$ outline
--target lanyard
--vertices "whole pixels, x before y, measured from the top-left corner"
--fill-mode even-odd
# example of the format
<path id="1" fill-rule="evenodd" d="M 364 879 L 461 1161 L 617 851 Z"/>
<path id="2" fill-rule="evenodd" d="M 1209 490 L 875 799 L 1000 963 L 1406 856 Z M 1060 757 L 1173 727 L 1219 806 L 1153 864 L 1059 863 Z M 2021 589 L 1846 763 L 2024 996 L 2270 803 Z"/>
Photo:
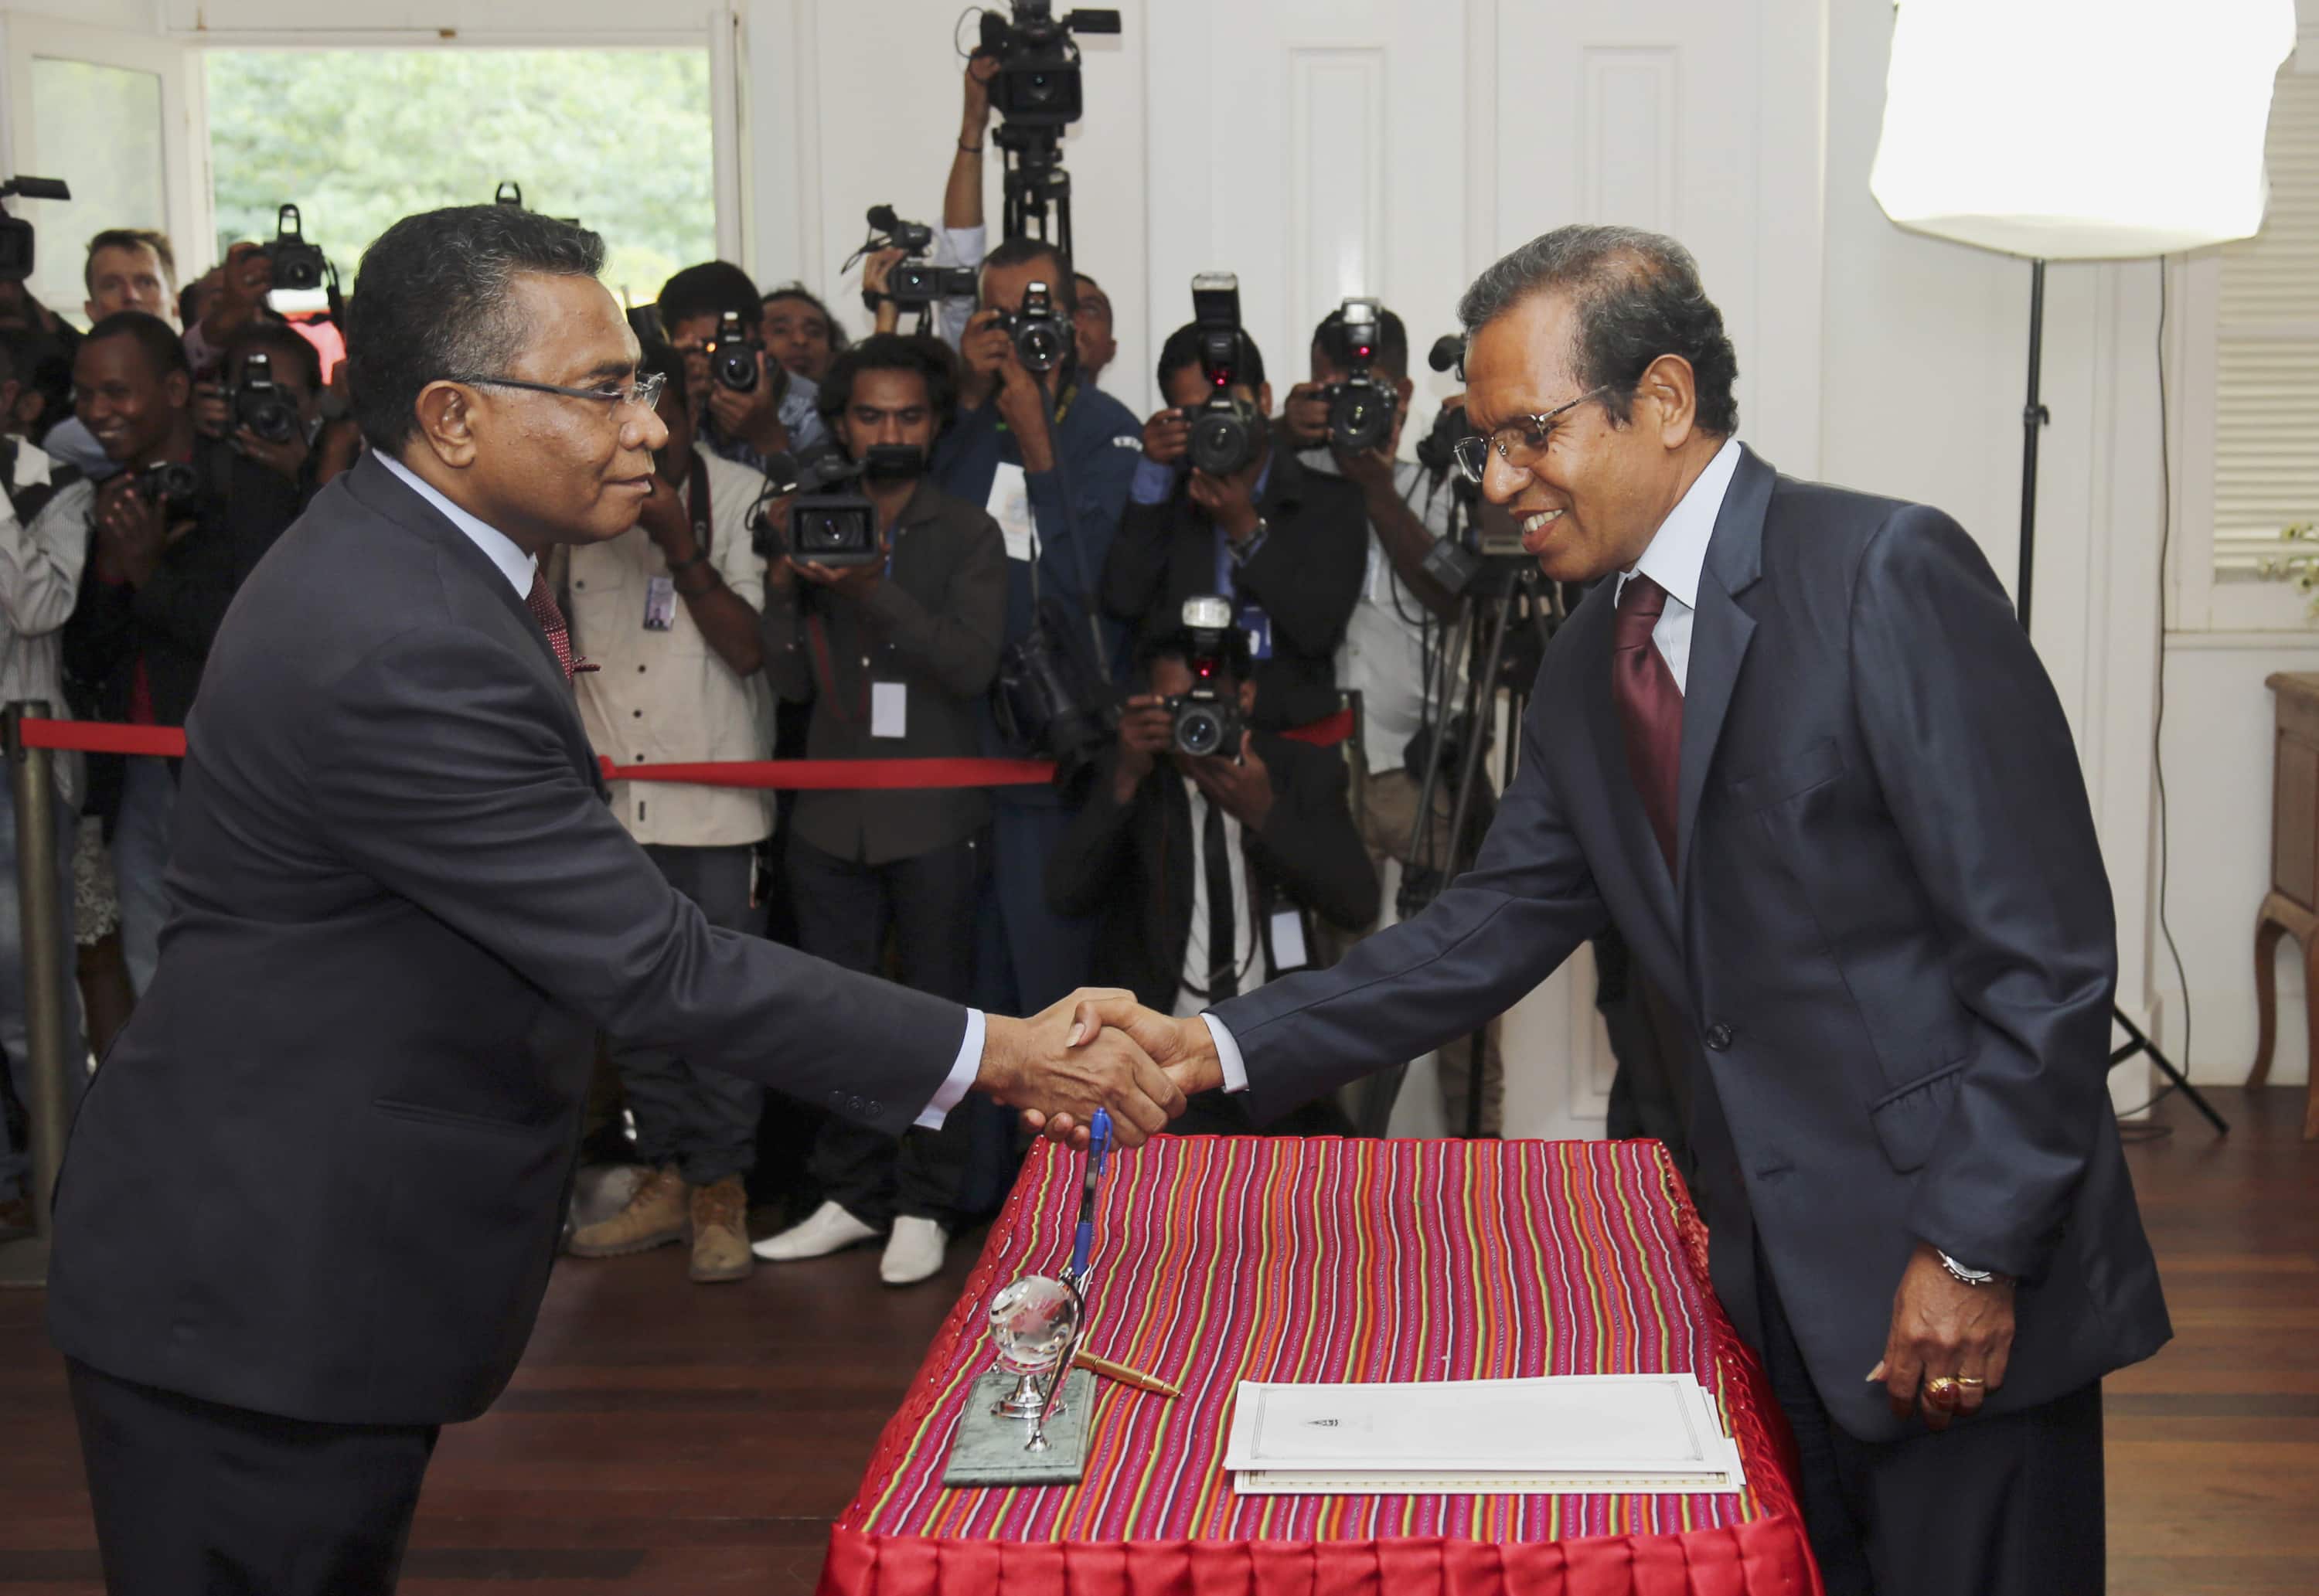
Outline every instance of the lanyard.
<path id="1" fill-rule="evenodd" d="M 688 507 L 698 555 L 705 559 L 710 548 L 710 488 L 705 460 L 696 448 L 690 461 L 688 489 Z"/>

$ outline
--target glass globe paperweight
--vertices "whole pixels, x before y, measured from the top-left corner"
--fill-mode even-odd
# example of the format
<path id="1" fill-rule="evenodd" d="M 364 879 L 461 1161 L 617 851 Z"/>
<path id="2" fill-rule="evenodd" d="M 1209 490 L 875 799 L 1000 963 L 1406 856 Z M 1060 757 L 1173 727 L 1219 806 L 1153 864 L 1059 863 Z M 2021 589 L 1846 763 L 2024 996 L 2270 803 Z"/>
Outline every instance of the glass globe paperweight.
<path id="1" fill-rule="evenodd" d="M 1019 1377 L 1014 1389 L 991 1410 L 998 1417 L 1035 1420 L 1046 1411 L 1050 1389 L 1058 1394 L 1052 1416 L 1060 1415 L 1060 1384 L 1051 1379 L 1077 1337 L 1082 1311 L 1079 1297 L 1065 1283 L 1045 1276 L 1031 1276 L 1014 1282 L 996 1297 L 988 1314 L 999 1369 Z"/>

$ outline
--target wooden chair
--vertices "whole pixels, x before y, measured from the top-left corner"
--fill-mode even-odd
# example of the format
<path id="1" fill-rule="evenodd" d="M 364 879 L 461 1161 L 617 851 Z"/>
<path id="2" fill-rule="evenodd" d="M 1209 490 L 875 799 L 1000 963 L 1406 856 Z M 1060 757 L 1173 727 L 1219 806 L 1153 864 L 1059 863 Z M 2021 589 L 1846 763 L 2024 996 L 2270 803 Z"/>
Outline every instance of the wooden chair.
<path id="1" fill-rule="evenodd" d="M 2281 936 L 2293 935 L 2303 949 L 2305 973 L 2306 1014 L 2313 1071 L 2306 1090 L 2304 1139 L 2319 1139 L 2319 674 L 2277 673 L 2267 680 L 2275 695 L 2276 715 L 2271 886 L 2258 914 L 2254 950 L 2259 1030 L 2256 1055 L 2246 1083 L 2251 1089 L 2267 1083 L 2275 1047 L 2277 1024 L 2275 954 Z"/>

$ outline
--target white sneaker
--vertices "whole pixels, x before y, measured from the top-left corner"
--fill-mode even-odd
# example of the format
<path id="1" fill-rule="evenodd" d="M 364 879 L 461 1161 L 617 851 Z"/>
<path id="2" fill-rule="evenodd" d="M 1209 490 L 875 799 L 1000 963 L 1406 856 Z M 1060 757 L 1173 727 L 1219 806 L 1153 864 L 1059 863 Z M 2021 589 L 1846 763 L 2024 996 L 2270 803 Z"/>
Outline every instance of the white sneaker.
<path id="1" fill-rule="evenodd" d="M 904 1215 L 897 1219 L 881 1259 L 880 1276 L 886 1285 L 896 1286 L 914 1285 L 933 1277 L 941 1270 L 944 1258 L 947 1237 L 942 1226 L 931 1220 Z"/>
<path id="2" fill-rule="evenodd" d="M 835 1202 L 825 1202 L 808 1219 L 780 1233 L 754 1243 L 751 1249 L 756 1258 L 769 1261 L 797 1261 L 826 1256 L 874 1239 L 879 1232 Z"/>

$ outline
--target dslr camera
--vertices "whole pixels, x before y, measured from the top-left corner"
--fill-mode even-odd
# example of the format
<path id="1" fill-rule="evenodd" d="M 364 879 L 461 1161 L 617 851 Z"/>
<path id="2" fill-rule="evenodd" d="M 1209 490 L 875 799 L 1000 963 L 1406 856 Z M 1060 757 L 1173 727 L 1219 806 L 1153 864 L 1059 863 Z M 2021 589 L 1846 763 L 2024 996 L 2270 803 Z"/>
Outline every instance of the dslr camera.
<path id="1" fill-rule="evenodd" d="M 1032 373 L 1042 374 L 1059 366 L 1074 348 L 1074 331 L 1057 313 L 1048 284 L 1035 281 L 1027 284 L 1018 311 L 999 312 L 994 324 L 1010 336 L 1022 365 Z"/>
<path id="2" fill-rule="evenodd" d="M 1241 357 L 1243 344 L 1236 275 L 1229 273 L 1202 273 L 1192 281 L 1196 326 L 1199 330 L 1201 364 L 1211 391 L 1202 404 L 1185 407 L 1181 413 L 1190 427 L 1187 451 L 1191 464 L 1211 475 L 1228 475 L 1243 469 L 1257 457 L 1265 422 L 1255 403 L 1234 393 L 1233 388 L 1244 381 Z"/>
<path id="3" fill-rule="evenodd" d="M 1329 405 L 1328 425 L 1331 447 L 1343 454 L 1373 453 L 1387 446 L 1399 404 L 1396 392 L 1373 374 L 1379 329 L 1380 306 L 1376 299 L 1349 298 L 1343 302 L 1333 335 L 1340 347 L 1332 352 L 1348 374 L 1320 391 Z"/>
<path id="4" fill-rule="evenodd" d="M 997 58 L 1000 68 L 989 86 L 992 109 L 1015 126 L 1060 130 L 1078 120 L 1084 111 L 1079 52 L 1072 32 L 1116 34 L 1122 30 L 1117 9 L 1076 9 L 1057 19 L 1051 0 L 1015 0 L 1011 18 L 988 9 L 980 15 L 980 53 Z"/>
<path id="5" fill-rule="evenodd" d="M 200 494 L 200 476 L 190 462 L 158 462 L 138 469 L 131 476 L 135 491 L 149 504 L 160 506 L 166 513 L 177 516 L 192 515 Z"/>
<path id="6" fill-rule="evenodd" d="M 290 394 L 272 379 L 270 356 L 263 351 L 251 351 L 243 358 L 240 380 L 230 387 L 227 393 L 228 410 L 235 431 L 246 428 L 264 441 L 276 444 L 289 441 L 299 430 L 300 418 Z"/>
<path id="7" fill-rule="evenodd" d="M 754 392 L 762 378 L 758 343 L 747 336 L 739 312 L 728 310 L 722 314 L 717 331 L 705 349 L 714 381 L 730 391 L 745 393 Z"/>
<path id="8" fill-rule="evenodd" d="M 1190 756 L 1237 758 L 1244 732 L 1235 686 L 1230 693 L 1221 685 L 1224 639 L 1233 626 L 1231 602 L 1219 595 L 1204 595 L 1186 600 L 1181 618 L 1191 636 L 1190 667 L 1195 683 L 1188 692 L 1162 700 L 1173 718 L 1173 751 Z"/>
<path id="9" fill-rule="evenodd" d="M 22 282 L 31 277 L 35 266 L 35 238 L 33 225 L 27 220 L 0 212 L 0 281 Z M 0 197 L 69 200 L 69 186 L 61 180 L 20 176 L 0 184 Z"/>
<path id="10" fill-rule="evenodd" d="M 271 286 L 276 291 L 310 292 L 322 288 L 331 271 L 321 249 L 302 238 L 302 221 L 297 205 L 285 203 L 278 208 L 276 238 L 261 248 L 271 265 Z"/>
<path id="11" fill-rule="evenodd" d="M 902 309 L 922 309 L 945 299 L 974 296 L 978 290 L 977 275 L 973 268 L 940 266 L 921 258 L 932 246 L 934 230 L 927 224 L 900 221 L 890 205 L 877 205 L 866 212 L 872 235 L 863 252 L 889 248 L 902 249 L 907 257 L 896 265 L 889 275 L 888 297 Z"/>

